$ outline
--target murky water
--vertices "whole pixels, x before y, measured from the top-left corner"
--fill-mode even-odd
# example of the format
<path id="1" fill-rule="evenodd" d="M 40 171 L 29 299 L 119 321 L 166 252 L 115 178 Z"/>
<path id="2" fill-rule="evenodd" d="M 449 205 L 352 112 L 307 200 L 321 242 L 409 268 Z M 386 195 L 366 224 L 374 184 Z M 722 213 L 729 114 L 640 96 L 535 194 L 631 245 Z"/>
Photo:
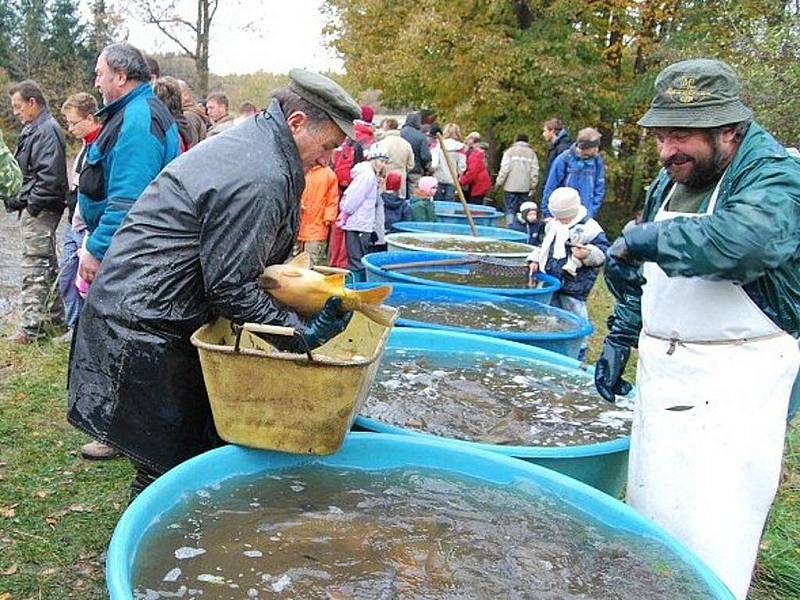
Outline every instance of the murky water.
<path id="1" fill-rule="evenodd" d="M 576 328 L 572 322 L 554 315 L 549 315 L 523 305 L 513 303 L 475 302 L 462 302 L 454 303 L 422 301 L 390 302 L 399 309 L 401 317 L 422 322 L 484 330 L 514 332 L 560 332 Z"/>
<path id="2" fill-rule="evenodd" d="M 400 243 L 430 250 L 457 251 L 474 253 L 513 254 L 527 254 L 532 248 L 525 244 L 516 242 L 483 238 L 477 239 L 466 236 L 448 236 L 435 234 L 423 236 L 410 234 L 394 234 L 393 240 Z"/>
<path id="3" fill-rule="evenodd" d="M 428 470 L 403 469 L 373 472 L 314 466 L 226 482 L 221 488 L 200 490 L 194 498 L 173 510 L 161 523 L 161 530 L 144 540 L 134 578 L 136 600 L 177 597 L 207 600 L 277 598 L 377 599 L 392 598 L 458 599 L 463 598 L 526 598 L 681 599 L 709 597 L 703 583 L 656 544 L 589 520 L 556 498 L 526 484 L 493 487 L 479 480 Z"/>
<path id="4" fill-rule="evenodd" d="M 436 270 L 428 268 L 416 270 L 397 270 L 397 272 L 414 277 L 440 282 L 490 288 L 526 288 L 529 282 L 527 274 L 517 274 L 512 271 L 508 274 L 485 272 L 481 269 L 460 270 Z M 537 286 L 536 281 L 533 286 Z"/>
<path id="5" fill-rule="evenodd" d="M 575 373 L 543 365 L 535 366 L 518 359 L 496 359 L 460 353 L 439 353 L 420 358 L 405 350 L 387 350 L 380 369 L 361 414 L 394 425 L 441 436 L 471 441 L 505 445 L 542 446 L 572 446 L 612 440 L 629 434 L 633 407 L 626 403 L 611 405 L 597 395 L 591 376 L 579 377 Z"/>

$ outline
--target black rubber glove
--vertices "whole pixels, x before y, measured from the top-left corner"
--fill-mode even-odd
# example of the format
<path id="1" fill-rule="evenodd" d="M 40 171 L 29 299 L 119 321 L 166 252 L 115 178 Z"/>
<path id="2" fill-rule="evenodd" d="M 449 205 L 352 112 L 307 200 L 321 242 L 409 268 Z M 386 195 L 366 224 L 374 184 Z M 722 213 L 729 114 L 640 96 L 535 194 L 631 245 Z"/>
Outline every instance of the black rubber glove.
<path id="1" fill-rule="evenodd" d="M 604 269 L 604 277 L 609 290 L 617 301 L 623 301 L 625 296 L 629 294 L 640 294 L 641 286 L 646 282 L 641 273 L 642 262 L 632 257 L 628 249 L 627 243 L 624 237 L 620 236 L 607 251 Z"/>
<path id="2" fill-rule="evenodd" d="M 615 403 L 615 395 L 627 395 L 632 389 L 632 385 L 621 377 L 627 363 L 630 352 L 629 348 L 606 338 L 602 353 L 595 366 L 595 386 L 602 398 L 611 403 Z"/>
<path id="3" fill-rule="evenodd" d="M 322 310 L 307 321 L 304 327 L 298 330 L 298 334 L 284 342 L 274 344 L 281 350 L 297 353 L 302 353 L 319 347 L 343 331 L 347 326 L 352 316 L 352 312 L 342 309 L 342 299 L 338 297 L 331 297 L 326 302 Z"/>

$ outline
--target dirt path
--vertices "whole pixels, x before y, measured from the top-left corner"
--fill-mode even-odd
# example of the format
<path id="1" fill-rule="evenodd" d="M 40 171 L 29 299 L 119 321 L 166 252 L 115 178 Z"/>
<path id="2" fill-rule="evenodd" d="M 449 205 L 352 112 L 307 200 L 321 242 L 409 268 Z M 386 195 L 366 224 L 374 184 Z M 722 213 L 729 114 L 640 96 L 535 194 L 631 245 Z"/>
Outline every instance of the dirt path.
<path id="1" fill-rule="evenodd" d="M 0 207 L 0 255 L 0 325 L 18 317 L 20 305 L 20 288 L 21 272 L 20 268 L 21 252 L 21 240 L 19 224 L 17 213 L 8 214 Z M 57 235 L 57 249 L 60 254 L 62 246 L 65 218 L 62 218 Z"/>

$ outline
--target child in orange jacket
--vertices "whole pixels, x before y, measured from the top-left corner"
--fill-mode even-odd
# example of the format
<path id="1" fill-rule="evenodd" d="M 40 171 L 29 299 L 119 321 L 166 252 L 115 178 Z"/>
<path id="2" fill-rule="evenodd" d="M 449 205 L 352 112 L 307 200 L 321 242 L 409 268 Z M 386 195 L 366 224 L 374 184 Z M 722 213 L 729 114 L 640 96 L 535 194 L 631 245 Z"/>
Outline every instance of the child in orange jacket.
<path id="1" fill-rule="evenodd" d="M 307 251 L 311 256 L 313 265 L 327 265 L 328 239 L 331 225 L 337 219 L 339 198 L 337 177 L 332 169 L 326 166 L 316 165 L 307 172 L 305 179 L 305 188 L 301 198 L 300 226 L 298 236 L 298 252 Z"/>

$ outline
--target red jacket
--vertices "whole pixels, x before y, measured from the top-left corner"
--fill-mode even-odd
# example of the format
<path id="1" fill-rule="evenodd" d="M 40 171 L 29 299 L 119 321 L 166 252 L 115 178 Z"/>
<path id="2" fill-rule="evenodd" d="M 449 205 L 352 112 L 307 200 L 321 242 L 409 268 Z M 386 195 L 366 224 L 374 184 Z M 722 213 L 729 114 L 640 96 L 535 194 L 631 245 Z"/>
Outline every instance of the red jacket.
<path id="1" fill-rule="evenodd" d="M 467 168 L 460 178 L 459 181 L 462 186 L 469 185 L 469 193 L 470 197 L 483 195 L 490 191 L 492 186 L 491 179 L 486 166 L 485 154 L 482 149 L 476 147 L 469 150 L 467 154 Z"/>

